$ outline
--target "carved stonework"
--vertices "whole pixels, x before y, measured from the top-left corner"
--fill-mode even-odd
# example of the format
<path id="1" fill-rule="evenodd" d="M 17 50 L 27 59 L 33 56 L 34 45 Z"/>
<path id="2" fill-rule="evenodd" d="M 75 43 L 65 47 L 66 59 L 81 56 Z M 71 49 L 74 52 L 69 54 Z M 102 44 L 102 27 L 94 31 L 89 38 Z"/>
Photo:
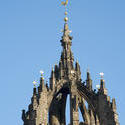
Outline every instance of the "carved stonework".
<path id="1" fill-rule="evenodd" d="M 71 50 L 72 38 L 69 34 L 70 32 L 68 28 L 68 24 L 66 22 L 64 26 L 64 31 L 61 42 L 63 49 L 59 63 L 59 65 L 55 65 L 51 73 L 50 81 L 49 85 L 45 85 L 43 77 L 41 76 L 40 80 L 40 84 L 38 88 L 34 88 L 33 95 L 32 99 L 27 112 L 26 113 L 23 109 L 22 118 L 24 122 L 24 125 L 66 125 L 66 106 L 67 96 L 70 95 L 70 125 L 119 125 L 118 119 L 118 115 L 116 111 L 116 103 L 114 98 L 111 103 L 109 96 L 107 94 L 107 90 L 105 87 L 105 83 L 103 79 L 101 79 L 100 87 L 98 91 L 99 92 L 94 91 L 92 87 L 92 82 L 89 71 L 88 73 L 87 71 L 87 78 L 85 82 L 82 82 L 81 78 L 81 74 L 80 67 L 78 61 L 76 63 L 74 67 L 74 58 Z M 80 111 L 84 120 L 84 122 L 80 122 L 79 119 L 79 112 L 78 108 Z M 86 107 L 85 101 L 89 104 Z"/>

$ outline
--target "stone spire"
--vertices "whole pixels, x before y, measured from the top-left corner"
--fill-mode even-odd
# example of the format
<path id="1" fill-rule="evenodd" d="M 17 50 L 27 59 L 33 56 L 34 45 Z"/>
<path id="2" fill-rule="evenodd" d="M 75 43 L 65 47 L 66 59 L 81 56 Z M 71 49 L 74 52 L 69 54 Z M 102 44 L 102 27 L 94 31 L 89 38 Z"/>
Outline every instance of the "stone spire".
<path id="1" fill-rule="evenodd" d="M 50 80 L 50 89 L 53 90 L 55 86 L 56 78 L 55 77 L 54 68 L 52 68 L 52 70 Z"/>
<path id="2" fill-rule="evenodd" d="M 92 80 L 91 79 L 89 70 L 88 69 L 87 74 L 86 85 L 89 90 L 91 91 L 92 89 Z"/>
<path id="3" fill-rule="evenodd" d="M 79 61 L 76 61 L 75 68 L 78 80 L 82 79 L 81 78 L 81 75 L 80 66 L 78 62 Z"/>
<path id="4" fill-rule="evenodd" d="M 31 100 L 32 100 L 33 110 L 36 110 L 38 105 L 37 100 L 37 95 L 36 88 L 34 86 L 33 92 L 33 96 Z"/>
<path id="5" fill-rule="evenodd" d="M 103 77 L 104 77 L 104 73 L 100 73 L 101 78 L 100 83 L 100 87 L 99 91 L 105 95 L 107 95 L 107 89 L 105 87 L 105 81 Z"/>
<path id="6" fill-rule="evenodd" d="M 72 41 L 71 43 L 72 37 L 70 35 L 71 31 L 69 30 L 67 22 L 65 22 L 64 27 L 63 34 L 61 42 L 63 49 L 63 50 L 67 51 L 71 51 L 71 49 Z M 69 54 L 71 54 L 70 52 Z M 68 56 L 68 55 L 67 54 L 67 56 Z"/>
<path id="7" fill-rule="evenodd" d="M 118 116 L 117 112 L 116 111 L 116 102 L 114 97 L 112 100 L 112 109 L 114 117 L 114 122 L 115 120 L 116 125 L 119 125 Z"/>
<path id="8" fill-rule="evenodd" d="M 31 100 L 32 102 L 33 109 L 36 110 L 37 108 L 38 103 L 37 102 L 37 91 L 36 86 L 37 82 L 35 81 L 33 81 L 34 86 L 33 91 L 33 96 Z"/>
<path id="9" fill-rule="evenodd" d="M 105 83 L 104 79 L 101 79 L 100 84 L 100 92 L 106 95 L 107 95 L 107 89 L 105 87 Z"/>
<path id="10" fill-rule="evenodd" d="M 117 113 L 116 112 L 116 102 L 114 97 L 112 100 L 112 108 L 113 112 Z"/>
<path id="11" fill-rule="evenodd" d="M 41 75 L 40 80 L 40 84 L 38 88 L 38 94 L 39 94 L 46 89 L 44 82 L 43 71 L 40 71 Z"/>
<path id="12" fill-rule="evenodd" d="M 72 69 L 74 69 L 73 64 L 74 59 L 73 54 L 71 50 L 72 41 L 71 43 L 72 37 L 68 34 L 70 34 L 70 30 L 69 30 L 67 22 L 64 24 L 64 29 L 62 38 L 61 42 L 63 49 L 61 56 L 60 62 L 62 67 L 60 67 L 64 70 L 64 74 L 66 74 L 63 76 L 68 76 L 68 74 L 70 74 Z"/>
<path id="13" fill-rule="evenodd" d="M 72 41 L 72 37 L 70 35 L 71 32 L 68 27 L 68 20 L 67 13 L 68 15 L 67 8 L 68 0 L 65 1 L 67 2 L 62 2 L 62 5 L 65 6 L 65 16 L 64 21 L 65 21 L 64 25 L 63 34 L 61 41 L 61 43 L 63 50 L 61 55 L 60 64 L 61 68 L 60 66 L 59 68 L 64 71 L 59 71 L 62 73 L 61 76 L 64 75 L 64 77 L 71 73 L 71 70 L 75 68 L 73 68 L 73 63 L 74 59 L 73 54 L 71 50 Z"/>

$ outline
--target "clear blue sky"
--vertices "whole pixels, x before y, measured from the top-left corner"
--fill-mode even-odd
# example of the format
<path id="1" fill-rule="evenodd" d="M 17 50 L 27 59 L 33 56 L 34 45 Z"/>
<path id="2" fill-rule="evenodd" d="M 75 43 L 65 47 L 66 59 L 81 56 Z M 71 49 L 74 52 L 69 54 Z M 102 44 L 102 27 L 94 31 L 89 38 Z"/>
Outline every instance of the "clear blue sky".
<path id="1" fill-rule="evenodd" d="M 60 57 L 61 49 L 60 41 L 62 33 L 60 32 L 63 27 L 63 15 L 64 11 L 60 4 L 59 0 L 0 0 L 0 80 L 1 84 L 0 97 L 0 121 L 1 125 L 22 125 L 21 115 L 21 111 L 24 107 L 26 110 L 30 102 L 30 98 L 32 95 L 32 87 L 33 89 L 32 81 L 35 79 L 39 79 L 40 76 L 39 71 L 40 69 L 44 70 L 45 74 L 45 79 L 49 78 L 52 65 L 58 62 Z M 124 95 L 125 87 L 125 0 L 70 0 L 69 11 L 70 20 L 69 22 L 69 26 L 72 31 L 73 41 L 73 45 L 72 49 L 75 57 L 80 63 L 82 72 L 82 77 L 84 81 L 86 78 L 86 72 L 88 65 L 90 69 L 93 82 L 93 87 L 100 82 L 99 72 L 104 72 L 105 74 L 106 87 L 108 88 L 108 92 L 111 97 L 115 97 L 117 102 L 117 111 L 119 115 L 119 120 L 122 125 L 124 125 L 125 109 L 125 93 Z"/>

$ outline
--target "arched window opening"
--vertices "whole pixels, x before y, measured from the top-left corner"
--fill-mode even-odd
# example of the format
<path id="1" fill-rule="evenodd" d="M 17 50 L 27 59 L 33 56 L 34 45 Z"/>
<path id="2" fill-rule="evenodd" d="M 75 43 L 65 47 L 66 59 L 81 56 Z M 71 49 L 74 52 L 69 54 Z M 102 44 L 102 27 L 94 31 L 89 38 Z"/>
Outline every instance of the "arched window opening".
<path id="1" fill-rule="evenodd" d="M 66 104 L 66 116 L 65 114 L 66 118 L 66 125 L 69 125 L 70 123 L 70 95 L 68 93 Z"/>
<path id="2" fill-rule="evenodd" d="M 84 120 L 81 112 L 79 108 L 78 107 L 79 115 L 79 122 L 84 122 Z"/>
<path id="3" fill-rule="evenodd" d="M 79 105 L 79 121 L 80 125 L 87 124 L 89 124 L 89 105 L 86 100 L 82 99 Z"/>

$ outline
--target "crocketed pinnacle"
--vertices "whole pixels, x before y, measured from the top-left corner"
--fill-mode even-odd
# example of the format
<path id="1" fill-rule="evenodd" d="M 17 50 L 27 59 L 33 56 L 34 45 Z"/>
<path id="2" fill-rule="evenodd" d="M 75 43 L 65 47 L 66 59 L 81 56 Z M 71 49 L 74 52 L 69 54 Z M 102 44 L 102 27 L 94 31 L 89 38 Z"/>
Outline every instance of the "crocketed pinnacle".
<path id="1" fill-rule="evenodd" d="M 89 70 L 87 72 L 87 76 L 86 83 L 87 87 L 91 92 L 92 88 L 92 82 Z"/>
<path id="2" fill-rule="evenodd" d="M 100 84 L 100 90 L 99 91 L 104 94 L 107 95 L 107 89 L 105 87 L 105 80 L 102 78 L 101 77 Z"/>
<path id="3" fill-rule="evenodd" d="M 63 49 L 69 49 L 65 47 L 68 47 L 66 46 L 67 44 L 70 48 L 71 44 L 72 37 L 69 35 L 71 32 L 68 27 L 68 24 L 66 23 L 65 22 L 64 27 L 63 34 L 61 42 L 63 47 L 65 48 Z"/>
<path id="4" fill-rule="evenodd" d="M 68 27 L 68 24 L 66 23 L 65 22 L 64 27 L 63 34 L 61 42 L 63 50 L 61 56 L 61 60 L 60 58 L 61 65 L 60 69 L 64 70 L 67 72 L 63 74 L 67 74 L 68 73 L 69 74 L 73 68 L 73 63 L 74 59 L 73 54 L 71 50 L 72 41 L 72 37 L 70 36 L 70 32 L 71 32 Z"/>

